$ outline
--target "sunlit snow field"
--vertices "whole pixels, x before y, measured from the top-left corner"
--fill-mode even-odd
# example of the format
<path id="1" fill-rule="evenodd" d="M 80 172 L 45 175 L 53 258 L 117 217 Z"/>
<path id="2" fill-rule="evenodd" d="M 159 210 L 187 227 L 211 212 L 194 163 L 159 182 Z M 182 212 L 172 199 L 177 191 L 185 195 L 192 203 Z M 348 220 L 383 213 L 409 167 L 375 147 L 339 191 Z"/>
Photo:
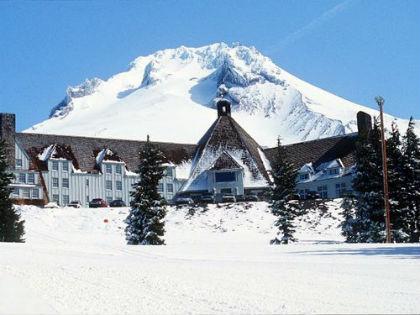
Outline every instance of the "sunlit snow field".
<path id="1" fill-rule="evenodd" d="M 270 246 L 269 241 L 274 237 L 273 218 L 264 202 L 221 206 L 212 205 L 207 209 L 170 208 L 167 217 L 166 246 L 126 246 L 124 239 L 124 220 L 128 212 L 128 208 L 88 209 L 41 209 L 34 207 L 21 207 L 22 216 L 26 221 L 26 244 L 0 243 L 0 314 L 42 313 L 49 314 L 186 313 L 420 313 L 420 245 L 386 245 L 382 244 L 356 245 L 343 244 L 338 225 L 340 218 L 339 201 L 329 203 L 327 209 L 313 209 L 298 222 L 298 243 L 285 246 Z"/>

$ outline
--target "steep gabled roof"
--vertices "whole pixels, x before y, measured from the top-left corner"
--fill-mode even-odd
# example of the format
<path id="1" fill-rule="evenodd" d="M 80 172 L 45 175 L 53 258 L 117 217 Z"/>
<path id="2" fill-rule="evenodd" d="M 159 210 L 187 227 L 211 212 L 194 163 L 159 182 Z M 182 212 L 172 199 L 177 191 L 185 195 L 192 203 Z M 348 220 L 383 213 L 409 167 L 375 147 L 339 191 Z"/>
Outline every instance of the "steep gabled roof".
<path id="1" fill-rule="evenodd" d="M 229 115 L 220 115 L 200 140 L 195 151 L 191 174 L 190 178 L 183 187 L 183 191 L 196 190 L 196 186 L 203 186 L 195 183 L 199 178 L 204 178 L 201 174 L 205 171 L 210 169 L 221 155 L 226 153 L 234 160 L 236 164 L 244 168 L 245 176 L 248 180 L 244 180 L 244 185 L 252 187 L 253 182 L 257 183 L 257 186 L 261 186 L 262 182 L 266 185 L 269 178 L 263 162 L 259 152 L 261 148 L 253 138 Z"/>
<path id="2" fill-rule="evenodd" d="M 146 141 L 138 141 L 114 139 L 95 138 L 70 136 L 40 134 L 22 133 L 16 133 L 16 140 L 22 148 L 30 156 L 33 167 L 42 170 L 46 168 L 45 162 L 39 160 L 39 155 L 49 146 L 54 145 L 58 149 L 59 157 L 65 158 L 71 160 L 76 168 L 88 172 L 97 172 L 96 161 L 96 157 L 101 150 L 108 149 L 112 151 L 115 158 L 126 163 L 127 168 L 131 171 L 135 171 L 138 167 L 139 161 L 139 153 Z M 185 161 L 192 159 L 193 153 L 196 146 L 194 145 L 172 143 L 154 142 L 164 154 L 168 162 L 179 164 Z M 108 156 L 109 160 L 112 157 Z"/>

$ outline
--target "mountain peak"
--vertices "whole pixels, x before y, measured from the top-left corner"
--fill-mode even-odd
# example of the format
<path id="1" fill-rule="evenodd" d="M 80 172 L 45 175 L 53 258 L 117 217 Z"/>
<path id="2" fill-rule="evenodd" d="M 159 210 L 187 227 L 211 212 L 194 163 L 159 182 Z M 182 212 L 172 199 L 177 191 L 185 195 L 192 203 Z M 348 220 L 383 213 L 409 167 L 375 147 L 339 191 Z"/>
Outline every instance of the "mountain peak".
<path id="1" fill-rule="evenodd" d="M 147 56 L 140 56 L 131 63 L 129 69 L 104 80 L 98 78 L 88 79 L 78 86 L 68 88 L 64 100 L 53 108 L 49 119 L 26 130 L 32 132 L 137 139 L 145 139 L 146 134 L 151 134 L 155 140 L 195 143 L 215 118 L 214 104 L 221 86 L 225 89 L 224 96 L 232 102 L 232 110 L 236 120 L 262 145 L 273 145 L 279 135 L 287 143 L 337 135 L 356 131 L 355 117 L 358 111 L 363 110 L 376 116 L 375 111 L 348 101 L 311 85 L 293 76 L 276 65 L 254 47 L 235 43 L 231 45 L 222 42 L 196 48 L 183 46 L 177 48 L 161 50 Z M 386 117 L 390 122 L 393 117 Z"/>

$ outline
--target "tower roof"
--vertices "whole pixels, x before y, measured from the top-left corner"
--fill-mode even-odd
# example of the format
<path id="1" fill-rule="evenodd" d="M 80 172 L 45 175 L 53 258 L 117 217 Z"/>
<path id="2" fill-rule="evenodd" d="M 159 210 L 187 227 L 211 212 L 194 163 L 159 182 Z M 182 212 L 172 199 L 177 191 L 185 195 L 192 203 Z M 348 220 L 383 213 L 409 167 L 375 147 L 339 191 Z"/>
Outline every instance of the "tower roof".
<path id="1" fill-rule="evenodd" d="M 219 114 L 218 118 L 199 141 L 196 148 L 192 165 L 190 177 L 184 186 L 182 190 L 187 191 L 204 190 L 203 173 L 213 167 L 222 155 L 229 155 L 235 162 L 235 163 L 244 169 L 244 187 L 257 187 L 266 186 L 269 178 L 263 160 L 265 157 L 262 149 L 254 139 L 229 115 Z M 226 100 L 222 100 L 224 106 L 226 106 Z M 230 115 L 230 103 L 227 111 Z M 221 108 L 220 103 L 217 108 Z M 227 161 L 227 157 L 222 159 Z M 227 164 L 233 165 L 232 162 Z"/>

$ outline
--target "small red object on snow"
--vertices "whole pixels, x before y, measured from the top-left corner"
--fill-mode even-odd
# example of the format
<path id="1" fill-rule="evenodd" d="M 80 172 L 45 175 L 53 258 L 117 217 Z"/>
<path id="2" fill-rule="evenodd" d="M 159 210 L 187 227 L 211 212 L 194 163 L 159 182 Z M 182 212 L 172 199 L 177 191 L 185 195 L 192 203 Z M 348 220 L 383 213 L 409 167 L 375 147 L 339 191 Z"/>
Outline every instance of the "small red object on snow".
<path id="1" fill-rule="evenodd" d="M 104 223 L 108 223 L 109 222 L 108 219 L 104 219 Z"/>

